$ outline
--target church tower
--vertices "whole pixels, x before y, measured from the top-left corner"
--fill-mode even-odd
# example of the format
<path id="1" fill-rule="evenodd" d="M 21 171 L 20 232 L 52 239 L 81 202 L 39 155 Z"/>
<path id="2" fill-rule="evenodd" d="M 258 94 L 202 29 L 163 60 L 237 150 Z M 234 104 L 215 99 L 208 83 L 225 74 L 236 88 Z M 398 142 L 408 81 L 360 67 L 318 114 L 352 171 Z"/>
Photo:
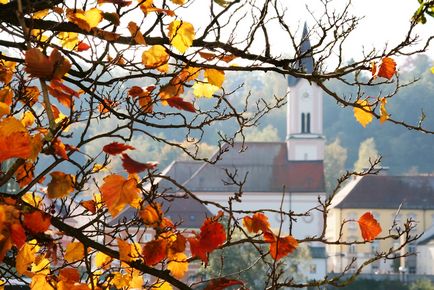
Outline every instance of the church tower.
<path id="1" fill-rule="evenodd" d="M 310 83 L 306 80 L 288 76 L 288 83 L 287 120 L 287 135 L 286 140 L 288 152 L 288 161 L 318 160 L 323 160 L 324 156 L 324 148 L 325 140 L 323 134 L 323 102 L 322 91 L 315 83 Z M 311 46 L 307 26 L 305 23 L 300 46 L 297 55 L 302 57 L 297 64 L 297 69 L 303 70 L 307 73 L 312 73 L 314 70 L 314 60 L 311 54 Z"/>

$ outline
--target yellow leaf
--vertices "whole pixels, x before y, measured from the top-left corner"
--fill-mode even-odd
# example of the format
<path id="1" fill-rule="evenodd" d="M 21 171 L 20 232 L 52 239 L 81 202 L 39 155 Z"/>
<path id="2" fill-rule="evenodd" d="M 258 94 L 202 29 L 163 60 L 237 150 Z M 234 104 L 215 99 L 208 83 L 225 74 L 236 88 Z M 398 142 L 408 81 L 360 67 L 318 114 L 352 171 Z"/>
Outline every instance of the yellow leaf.
<path id="1" fill-rule="evenodd" d="M 74 191 L 73 184 L 74 178 L 72 175 L 63 173 L 64 172 L 57 171 L 50 173 L 50 174 L 52 178 L 47 188 L 47 194 L 49 198 L 61 198 L 66 196 L 70 193 Z"/>
<path id="2" fill-rule="evenodd" d="M 21 199 L 25 202 L 36 208 L 38 208 L 41 206 L 42 198 L 39 196 L 31 192 L 27 192 L 27 193 L 23 195 Z"/>
<path id="3" fill-rule="evenodd" d="M 184 0 L 170 0 L 175 4 L 182 5 L 186 3 L 188 1 Z"/>
<path id="4" fill-rule="evenodd" d="M 9 3 L 9 0 L 0 0 L 0 4 L 5 4 Z"/>
<path id="5" fill-rule="evenodd" d="M 136 275 L 138 274 L 134 275 L 133 275 L 131 280 L 129 284 L 129 289 L 144 289 L 143 286 L 143 276 L 141 275 Z"/>
<path id="6" fill-rule="evenodd" d="M 212 98 L 213 94 L 218 91 L 219 88 L 217 86 L 207 83 L 200 82 L 196 82 L 193 86 L 193 94 L 197 97 L 199 98 L 200 97 Z"/>
<path id="7" fill-rule="evenodd" d="M 154 45 L 148 50 L 143 52 L 142 57 L 142 63 L 146 66 L 144 67 L 153 69 L 155 68 L 163 72 L 167 72 L 168 66 L 165 66 L 167 63 L 169 59 L 169 55 L 167 54 L 166 50 L 163 46 L 159 45 Z"/>
<path id="8" fill-rule="evenodd" d="M 37 274 L 42 274 L 46 275 L 50 274 L 50 261 L 46 258 L 43 257 L 45 256 L 38 256 L 35 260 L 35 261 L 31 269 L 31 272 Z"/>
<path id="9" fill-rule="evenodd" d="M 29 127 L 32 126 L 35 121 L 35 118 L 32 112 L 28 111 L 26 111 L 23 116 L 21 120 L 21 122 L 25 127 Z"/>
<path id="10" fill-rule="evenodd" d="M 223 71 L 221 71 L 214 69 L 205 69 L 205 71 L 204 75 L 207 79 L 209 83 L 218 87 L 219 88 L 221 88 L 225 78 L 225 75 Z"/>
<path id="11" fill-rule="evenodd" d="M 169 24 L 168 29 L 169 32 L 168 35 L 171 44 L 182 53 L 185 53 L 188 48 L 192 45 L 194 40 L 195 34 L 194 28 L 192 24 L 184 21 L 179 20 L 175 20 Z"/>
<path id="12" fill-rule="evenodd" d="M 100 268 L 102 267 L 104 268 L 110 265 L 112 259 L 111 258 L 111 257 L 101 252 L 97 252 L 95 256 L 95 263 L 96 267 Z"/>
<path id="13" fill-rule="evenodd" d="M 72 32 L 60 32 L 57 37 L 60 39 L 62 47 L 71 50 L 75 49 L 78 45 L 79 42 L 78 33 Z"/>
<path id="14" fill-rule="evenodd" d="M 354 115 L 357 121 L 364 127 L 372 121 L 373 117 L 373 115 L 369 112 L 372 112 L 371 106 L 369 104 L 366 100 L 359 100 L 355 103 L 361 106 L 364 110 L 360 108 L 356 107 L 354 107 Z"/>
<path id="15" fill-rule="evenodd" d="M 10 117 L 5 119 L 0 122 L 0 162 L 14 157 L 17 158 L 21 158 L 25 159 L 30 157 L 32 148 L 31 147 L 31 139 L 29 134 L 25 127 L 16 118 Z M 15 146 L 10 146 L 12 144 Z"/>
<path id="16" fill-rule="evenodd" d="M 434 74 L 434 66 L 432 67 L 431 68 L 431 73 Z"/>
<path id="17" fill-rule="evenodd" d="M 47 276 L 43 274 L 37 274 L 32 277 L 32 280 L 30 285 L 30 289 L 35 290 L 54 290 L 53 286 L 47 280 Z"/>
<path id="18" fill-rule="evenodd" d="M 383 97 L 384 98 L 380 98 L 380 122 L 381 124 L 385 122 L 389 117 L 390 116 L 387 111 L 386 109 L 387 99 Z"/>
<path id="19" fill-rule="evenodd" d="M 46 9 L 38 11 L 34 13 L 33 14 L 33 19 L 42 19 L 46 16 L 48 15 L 49 11 L 49 9 Z"/>
<path id="20" fill-rule="evenodd" d="M 97 8 L 92 8 L 92 9 L 85 11 L 78 9 L 68 9 L 67 12 L 67 16 L 69 20 L 78 26 L 82 29 L 88 31 L 89 33 L 91 29 L 95 27 L 102 21 L 103 17 L 102 11 Z"/>
<path id="21" fill-rule="evenodd" d="M 183 277 L 188 270 L 188 264 L 187 257 L 184 253 L 180 252 L 174 254 L 170 256 L 170 259 L 167 268 L 171 273 L 173 276 L 179 279 Z"/>
<path id="22" fill-rule="evenodd" d="M 83 259 L 84 257 L 84 245 L 80 242 L 72 242 L 68 244 L 66 248 L 64 258 L 67 262 L 72 263 Z"/>
<path id="23" fill-rule="evenodd" d="M 173 289 L 171 285 L 167 282 L 163 281 L 165 282 L 158 282 L 153 285 L 151 289 L 154 290 L 171 290 Z"/>
<path id="24" fill-rule="evenodd" d="M 131 35 L 138 44 L 141 44 L 146 45 L 146 42 L 144 38 L 142 33 L 140 31 L 138 25 L 134 22 L 130 21 L 128 25 L 129 32 L 130 30 Z"/>
<path id="25" fill-rule="evenodd" d="M 16 260 L 16 269 L 18 273 L 18 274 L 22 275 L 26 272 L 28 267 L 35 261 L 35 256 L 38 250 L 39 250 L 39 246 L 36 244 L 36 240 L 32 240 L 24 244 L 20 249 L 17 255 Z"/>
<path id="26" fill-rule="evenodd" d="M 110 213 L 113 217 L 119 214 L 124 208 L 127 204 L 131 204 L 130 205 L 136 201 L 138 197 L 139 190 L 137 187 L 137 182 L 134 178 L 126 179 L 122 176 L 114 174 L 104 177 L 104 183 L 100 189 L 102 194 L 102 198 L 108 209 Z"/>
<path id="27" fill-rule="evenodd" d="M 0 117 L 5 116 L 3 115 L 8 115 L 10 113 L 10 109 L 9 105 L 5 104 L 7 103 L 1 102 L 0 103 Z"/>
<path id="28" fill-rule="evenodd" d="M 129 275 L 126 274 L 124 275 L 118 272 L 113 272 L 112 274 L 114 275 L 113 279 L 110 282 L 110 284 L 114 285 L 117 289 L 121 289 L 125 287 L 126 288 L 130 284 L 130 280 Z"/>

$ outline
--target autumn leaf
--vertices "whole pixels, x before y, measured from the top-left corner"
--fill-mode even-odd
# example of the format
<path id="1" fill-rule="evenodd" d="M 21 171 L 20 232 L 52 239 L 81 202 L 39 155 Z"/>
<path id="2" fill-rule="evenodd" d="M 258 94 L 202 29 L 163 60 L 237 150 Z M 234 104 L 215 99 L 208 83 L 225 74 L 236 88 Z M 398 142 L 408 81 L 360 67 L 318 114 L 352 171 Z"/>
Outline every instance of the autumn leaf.
<path id="1" fill-rule="evenodd" d="M 146 42 L 138 26 L 135 22 L 131 21 L 130 21 L 127 27 L 136 43 L 144 45 L 146 45 Z"/>
<path id="2" fill-rule="evenodd" d="M 111 263 L 112 259 L 112 258 L 104 253 L 100 252 L 97 252 L 95 256 L 95 266 L 99 268 L 104 268 L 108 266 Z"/>
<path id="3" fill-rule="evenodd" d="M 139 212 L 139 214 L 142 220 L 145 225 L 154 227 L 159 225 L 161 222 L 163 217 L 163 213 L 161 209 L 161 205 L 158 203 L 152 203 L 154 204 L 149 204 L 143 209 Z"/>
<path id="4" fill-rule="evenodd" d="M 87 210 L 93 214 L 95 214 L 97 210 L 96 204 L 94 200 L 83 200 L 85 201 L 81 201 L 80 204 L 82 206 Z"/>
<path id="5" fill-rule="evenodd" d="M 225 77 L 225 76 L 224 72 L 219 70 L 213 69 L 205 69 L 204 77 L 207 79 L 209 83 L 220 88 L 222 87 Z"/>
<path id="6" fill-rule="evenodd" d="M 169 60 L 169 55 L 163 45 L 154 45 L 149 49 L 147 50 L 142 53 L 142 63 L 144 64 L 145 68 L 156 69 L 164 73 L 167 72 L 168 68 L 167 64 Z"/>
<path id="7" fill-rule="evenodd" d="M 35 117 L 31 111 L 26 111 L 23 115 L 21 122 L 25 127 L 29 127 L 33 125 L 35 121 Z"/>
<path id="8" fill-rule="evenodd" d="M 28 132 L 21 122 L 16 119 L 12 117 L 1 120 L 0 123 L 0 162 L 4 161 L 11 158 L 21 158 L 25 159 L 30 157 L 32 150 L 31 138 Z M 13 144 L 13 146 L 9 145 Z"/>
<path id="9" fill-rule="evenodd" d="M 78 35 L 78 33 L 74 32 L 61 32 L 56 36 L 60 39 L 62 47 L 71 50 L 76 49 L 77 46 L 79 42 Z"/>
<path id="10" fill-rule="evenodd" d="M 270 243 L 270 254 L 273 259 L 278 260 L 288 255 L 288 254 L 293 252 L 298 246 L 298 242 L 291 236 L 290 235 L 285 237 L 276 237 L 272 232 L 268 231 L 264 233 L 264 241 Z"/>
<path id="11" fill-rule="evenodd" d="M 373 118 L 372 111 L 370 104 L 365 100 L 357 100 L 356 103 L 357 104 L 363 108 L 355 107 L 354 108 L 354 115 L 357 121 L 364 127 L 371 122 Z"/>
<path id="12" fill-rule="evenodd" d="M 193 86 L 193 93 L 196 97 L 200 98 L 201 97 L 212 98 L 214 93 L 216 93 L 217 92 L 219 88 L 216 86 L 209 83 L 199 82 L 195 82 Z"/>
<path id="13" fill-rule="evenodd" d="M 47 193 L 48 197 L 52 199 L 55 198 L 60 198 L 64 197 L 68 195 L 74 191 L 74 187 L 73 185 L 74 181 L 74 177 L 72 175 L 63 173 L 64 172 L 57 171 L 50 173 L 50 174 L 52 178 L 47 188 Z"/>
<path id="14" fill-rule="evenodd" d="M 32 48 L 26 51 L 25 56 L 26 72 L 30 74 L 31 76 L 40 78 L 46 80 L 50 80 L 54 78 L 60 79 L 68 72 L 71 67 L 71 63 L 63 57 L 57 49 L 53 49 L 49 57 L 45 56 L 38 48 Z"/>
<path id="15" fill-rule="evenodd" d="M 87 31 L 90 32 L 92 28 L 94 28 L 101 22 L 103 18 L 102 11 L 97 8 L 92 8 L 92 9 L 85 11 L 78 9 L 69 9 L 67 10 L 66 15 L 69 20 L 70 21 L 78 26 L 82 29 Z"/>
<path id="16" fill-rule="evenodd" d="M 216 220 L 211 218 L 207 218 L 204 222 L 200 229 L 200 233 L 195 236 L 197 237 L 189 238 L 188 240 L 190 244 L 191 251 L 193 256 L 196 256 L 206 263 L 208 262 L 208 254 L 213 251 L 221 245 L 226 241 L 226 234 L 223 225 Z"/>
<path id="17" fill-rule="evenodd" d="M 129 145 L 116 142 L 111 142 L 113 143 L 108 144 L 103 147 L 103 151 L 108 154 L 112 155 L 116 155 L 121 153 L 127 150 L 135 150 L 135 148 L 134 147 Z"/>
<path id="18" fill-rule="evenodd" d="M 380 122 L 381 124 L 385 122 L 389 117 L 390 116 L 387 111 L 386 109 L 387 99 L 383 97 L 384 98 L 380 98 Z"/>
<path id="19" fill-rule="evenodd" d="M 43 274 L 37 274 L 32 277 L 32 280 L 30 284 L 30 289 L 39 290 L 53 290 L 55 289 L 52 284 L 48 281 L 47 280 L 47 275 Z"/>
<path id="20" fill-rule="evenodd" d="M 246 216 L 243 219 L 243 224 L 250 233 L 257 233 L 260 231 L 265 232 L 269 231 L 270 225 L 267 216 L 262 213 L 255 213 L 252 217 Z"/>
<path id="21" fill-rule="evenodd" d="M 186 3 L 188 1 L 186 0 L 170 0 L 175 4 L 182 5 Z"/>
<path id="22" fill-rule="evenodd" d="M 118 245 L 119 251 L 119 260 L 128 262 L 129 261 L 131 260 L 131 245 L 127 242 L 121 239 L 117 238 Z"/>
<path id="23" fill-rule="evenodd" d="M 156 239 L 158 240 L 153 240 L 145 244 L 143 248 L 142 254 L 144 259 L 144 263 L 149 266 L 152 266 L 159 263 L 164 259 L 166 258 L 167 252 L 167 241 L 164 239 Z"/>
<path id="24" fill-rule="evenodd" d="M 32 240 L 26 243 L 20 248 L 16 257 L 16 269 L 19 274 L 22 275 L 26 272 L 29 266 L 34 262 L 36 257 L 36 253 L 38 252 L 40 247 L 37 244 L 36 240 Z"/>
<path id="25" fill-rule="evenodd" d="M 77 46 L 77 48 L 76 48 L 78 52 L 86 51 L 86 50 L 90 49 L 90 45 L 82 41 L 80 41 Z"/>
<path id="26" fill-rule="evenodd" d="M 385 77 L 383 78 L 391 79 L 396 72 L 396 63 L 393 59 L 389 57 L 386 57 L 382 59 L 381 64 L 380 63 L 378 70 L 375 63 L 372 64 L 372 68 L 371 69 L 374 80 L 377 76 L 380 77 Z"/>
<path id="27" fill-rule="evenodd" d="M 80 242 L 72 242 L 68 244 L 65 251 L 64 258 L 67 262 L 71 263 L 82 260 L 84 257 L 84 245 Z"/>
<path id="28" fill-rule="evenodd" d="M 123 168 L 130 174 L 138 173 L 143 171 L 146 170 L 152 170 L 156 168 L 158 164 L 159 163 L 153 162 L 141 163 L 136 161 L 129 157 L 126 153 L 122 153 L 122 157 L 121 159 Z"/>
<path id="29" fill-rule="evenodd" d="M 169 261 L 167 265 L 167 268 L 173 276 L 179 279 L 183 278 L 188 270 L 188 266 L 189 264 L 187 260 L 187 256 L 183 253 L 182 252 L 178 252 L 169 256 Z"/>
<path id="30" fill-rule="evenodd" d="M 51 224 L 51 217 L 47 214 L 44 213 L 40 211 L 32 211 L 34 212 L 24 214 L 23 224 L 30 232 L 35 233 L 43 233 L 48 229 Z"/>
<path id="31" fill-rule="evenodd" d="M 222 290 L 228 287 L 236 285 L 244 285 L 244 283 L 242 281 L 233 279 L 230 279 L 222 277 L 222 278 L 211 279 L 208 283 L 204 290 Z"/>
<path id="32" fill-rule="evenodd" d="M 172 107 L 176 108 L 180 110 L 183 110 L 191 112 L 196 112 L 196 109 L 195 109 L 193 104 L 184 100 L 183 98 L 179 97 L 172 97 L 165 100 L 170 107 Z"/>
<path id="33" fill-rule="evenodd" d="M 69 108 L 73 108 L 73 104 L 74 102 L 73 97 L 79 97 L 79 93 L 65 85 L 64 84 L 61 80 L 57 79 L 53 79 L 50 83 L 48 87 L 48 90 L 50 94 L 54 97 L 63 105 Z"/>
<path id="34" fill-rule="evenodd" d="M 131 204 L 138 198 L 139 188 L 137 188 L 137 180 L 133 178 L 127 179 L 119 175 L 113 174 L 104 178 L 104 183 L 101 187 L 100 190 L 102 194 L 102 198 L 112 216 L 113 217 L 117 216 L 124 208 L 127 204 Z"/>
<path id="35" fill-rule="evenodd" d="M 20 188 L 22 188 L 29 184 L 33 180 L 34 176 L 34 167 L 33 163 L 29 162 L 26 162 L 21 165 L 18 168 L 15 172 L 15 177 L 18 184 Z"/>
<path id="36" fill-rule="evenodd" d="M 139 100 L 139 104 L 143 112 L 148 113 L 152 113 L 153 111 L 153 102 L 151 97 L 151 93 L 155 88 L 155 86 L 149 86 L 145 89 L 142 88 L 137 86 L 132 86 L 128 92 L 129 95 L 134 98 L 138 98 Z"/>
<path id="37" fill-rule="evenodd" d="M 10 106 L 5 103 L 1 102 L 0 103 L 0 117 L 4 117 L 2 116 L 10 114 Z"/>
<path id="38" fill-rule="evenodd" d="M 175 20 L 169 24 L 168 29 L 168 36 L 172 45 L 182 53 L 185 53 L 188 48 L 192 45 L 195 35 L 194 27 L 191 23 L 179 20 Z"/>
<path id="39" fill-rule="evenodd" d="M 52 146 L 54 150 L 54 153 L 58 156 L 66 160 L 68 160 L 69 159 L 66 151 L 66 147 L 64 143 L 59 139 L 61 138 L 55 138 L 52 142 Z"/>
<path id="40" fill-rule="evenodd" d="M 19 248 L 21 248 L 25 243 L 26 239 L 26 235 L 24 229 L 21 225 L 20 223 L 15 223 L 11 225 L 10 230 L 10 236 L 13 243 L 14 244 Z"/>
<path id="41" fill-rule="evenodd" d="M 363 239 L 366 241 L 371 241 L 375 239 L 381 232 L 382 230 L 380 225 L 370 212 L 367 212 L 361 216 L 358 221 Z"/>

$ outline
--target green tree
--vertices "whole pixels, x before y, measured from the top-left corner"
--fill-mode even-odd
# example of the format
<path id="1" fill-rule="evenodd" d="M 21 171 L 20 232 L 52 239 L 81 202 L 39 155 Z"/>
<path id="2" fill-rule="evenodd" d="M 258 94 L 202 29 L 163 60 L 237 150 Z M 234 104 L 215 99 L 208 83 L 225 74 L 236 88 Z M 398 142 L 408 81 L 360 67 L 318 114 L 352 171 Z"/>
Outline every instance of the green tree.
<path id="1" fill-rule="evenodd" d="M 332 191 L 336 184 L 339 177 L 343 175 L 345 171 L 345 166 L 347 158 L 347 149 L 341 145 L 341 142 L 340 138 L 336 138 L 332 143 L 327 144 L 325 148 L 324 165 L 325 176 L 326 188 L 326 192 L 329 193 Z"/>
<path id="2" fill-rule="evenodd" d="M 434 285 L 430 280 L 426 279 L 420 279 L 422 280 L 418 280 L 410 284 L 409 290 L 434 290 Z"/>
<path id="3" fill-rule="evenodd" d="M 374 161 L 379 158 L 380 155 L 376 148 L 375 140 L 371 137 L 372 138 L 368 138 L 361 143 L 360 144 L 358 156 L 358 160 L 355 162 L 354 166 L 354 170 L 356 171 L 360 171 L 364 169 L 369 168 Z"/>

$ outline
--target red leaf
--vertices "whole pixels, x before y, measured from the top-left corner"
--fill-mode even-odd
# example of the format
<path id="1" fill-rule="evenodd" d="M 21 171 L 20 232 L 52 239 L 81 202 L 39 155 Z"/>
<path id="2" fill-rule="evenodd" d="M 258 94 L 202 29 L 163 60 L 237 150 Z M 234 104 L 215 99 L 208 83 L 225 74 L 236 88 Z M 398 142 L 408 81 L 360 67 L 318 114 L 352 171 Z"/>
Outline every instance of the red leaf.
<path id="1" fill-rule="evenodd" d="M 151 266 L 156 264 L 160 262 L 166 257 L 167 253 L 167 241 L 164 239 L 159 239 L 157 240 L 153 240 L 149 242 L 144 245 L 142 253 L 144 258 L 144 261 L 146 265 Z"/>
<path id="2" fill-rule="evenodd" d="M 188 239 L 190 244 L 191 251 L 193 256 L 199 257 L 203 262 L 208 263 L 208 254 L 217 248 L 221 245 L 226 241 L 226 234 L 223 225 L 219 223 L 216 219 L 207 218 L 203 224 L 200 229 L 201 231 L 199 235 L 196 234 L 196 237 Z"/>
<path id="3" fill-rule="evenodd" d="M 383 77 L 389 79 L 391 79 L 396 72 L 396 63 L 393 59 L 389 57 L 386 57 L 382 59 L 381 63 L 377 69 L 377 65 L 374 61 L 371 66 L 371 72 L 374 79 L 378 76 L 379 77 Z"/>
<path id="4" fill-rule="evenodd" d="M 126 171 L 130 174 L 141 172 L 145 170 L 150 170 L 155 169 L 158 163 L 153 162 L 141 163 L 134 160 L 127 155 L 128 154 L 123 153 L 122 156 L 122 165 Z"/>
<path id="5" fill-rule="evenodd" d="M 18 249 L 22 247 L 25 243 L 26 239 L 26 235 L 24 230 L 20 223 L 16 223 L 11 225 L 11 236 L 12 242 L 16 245 Z"/>
<path id="6" fill-rule="evenodd" d="M 173 96 L 164 100 L 167 101 L 167 102 L 169 106 L 174 107 L 178 109 L 187 111 L 195 113 L 196 111 L 193 104 L 189 102 L 184 101 L 181 97 Z"/>
<path id="7" fill-rule="evenodd" d="M 90 45 L 82 41 L 77 45 L 77 51 L 80 52 L 88 50 L 90 47 Z"/>
<path id="8" fill-rule="evenodd" d="M 35 211 L 31 213 L 24 214 L 24 218 L 23 223 L 26 228 L 30 231 L 34 233 L 42 233 L 46 231 L 49 227 L 51 224 L 51 217 L 48 215 L 39 211 Z"/>
<path id="9" fill-rule="evenodd" d="M 96 204 L 94 200 L 84 200 L 86 201 L 81 201 L 80 204 L 82 206 L 87 210 L 94 214 L 95 214 L 97 209 Z"/>
<path id="10" fill-rule="evenodd" d="M 242 281 L 238 280 L 223 278 L 216 278 L 218 279 L 213 279 L 209 282 L 204 290 L 222 290 L 228 287 L 235 285 L 244 285 L 244 283 Z"/>
<path id="11" fill-rule="evenodd" d="M 361 216 L 358 221 L 363 239 L 366 241 L 371 241 L 375 239 L 381 232 L 382 230 L 380 225 L 370 212 L 367 212 Z"/>
<path id="12" fill-rule="evenodd" d="M 131 150 L 135 150 L 135 148 L 134 147 L 129 145 L 123 144 L 117 142 L 113 142 L 109 144 L 108 144 L 103 147 L 103 151 L 108 154 L 112 155 L 116 155 L 121 153 L 126 150 L 130 149 Z"/>
<path id="13" fill-rule="evenodd" d="M 257 233 L 260 229 L 263 233 L 269 231 L 270 224 L 269 224 L 267 216 L 266 216 L 262 213 L 256 213 L 251 217 L 247 216 L 243 218 L 243 223 L 249 232 Z"/>
<path id="14" fill-rule="evenodd" d="M 271 232 L 269 231 L 264 233 L 264 241 L 270 243 L 270 255 L 271 255 L 273 259 L 278 260 L 288 255 L 288 254 L 293 252 L 298 246 L 298 242 L 291 236 L 290 235 L 285 237 L 277 237 Z"/>

